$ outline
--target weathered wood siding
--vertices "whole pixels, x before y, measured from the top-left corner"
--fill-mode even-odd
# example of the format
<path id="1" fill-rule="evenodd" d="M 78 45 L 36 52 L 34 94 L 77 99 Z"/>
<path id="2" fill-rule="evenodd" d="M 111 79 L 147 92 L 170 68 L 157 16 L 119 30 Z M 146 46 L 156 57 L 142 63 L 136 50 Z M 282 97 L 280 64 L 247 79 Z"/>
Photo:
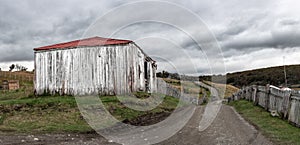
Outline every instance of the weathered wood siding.
<path id="1" fill-rule="evenodd" d="M 268 111 L 276 111 L 282 118 L 287 119 L 293 124 L 294 124 L 299 127 L 300 127 L 300 95 L 298 92 L 294 91 L 286 91 L 277 89 L 273 87 L 267 86 L 250 86 L 242 89 L 231 97 L 230 100 L 235 100 L 246 99 L 254 102 L 254 105 L 258 105 L 264 108 Z"/>
<path id="2" fill-rule="evenodd" d="M 294 123 L 299 127 L 300 127 L 300 94 L 293 94 L 291 98 L 290 108 L 289 112 L 289 116 L 288 120 Z"/>
<path id="3" fill-rule="evenodd" d="M 102 46 L 86 47 L 70 49 L 41 51 L 35 51 L 35 90 L 38 95 L 46 93 L 55 94 L 55 93 L 73 95 L 93 94 L 108 95 L 124 94 L 136 91 L 148 91 L 152 92 L 156 90 L 156 67 L 153 60 L 149 61 L 149 59 L 133 42 L 125 45 L 114 45 Z M 148 70 L 146 70 L 150 76 L 147 81 L 150 89 L 146 90 L 144 64 L 148 65 Z"/>

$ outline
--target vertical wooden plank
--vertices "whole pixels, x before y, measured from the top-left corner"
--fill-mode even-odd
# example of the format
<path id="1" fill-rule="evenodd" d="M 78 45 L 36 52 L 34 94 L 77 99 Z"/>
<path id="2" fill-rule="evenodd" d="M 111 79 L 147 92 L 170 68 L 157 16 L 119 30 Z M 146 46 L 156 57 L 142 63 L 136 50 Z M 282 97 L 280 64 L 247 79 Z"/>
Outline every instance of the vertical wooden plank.
<path id="1" fill-rule="evenodd" d="M 254 86 L 253 87 L 253 92 L 252 96 L 253 94 L 254 105 L 258 105 L 259 97 L 258 99 L 257 90 L 258 89 L 256 85 Z"/>
<path id="2" fill-rule="evenodd" d="M 290 106 L 291 92 L 289 91 L 285 91 L 283 98 L 282 107 L 283 118 L 287 118 L 288 117 L 288 113 Z"/>

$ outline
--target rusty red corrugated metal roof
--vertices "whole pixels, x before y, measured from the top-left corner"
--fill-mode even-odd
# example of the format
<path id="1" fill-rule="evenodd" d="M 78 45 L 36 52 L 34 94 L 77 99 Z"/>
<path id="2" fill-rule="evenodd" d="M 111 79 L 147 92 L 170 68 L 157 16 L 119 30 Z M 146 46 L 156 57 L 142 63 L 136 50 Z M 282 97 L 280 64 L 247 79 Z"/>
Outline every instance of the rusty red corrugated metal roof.
<path id="1" fill-rule="evenodd" d="M 129 40 L 125 40 L 115 39 L 108 38 L 96 37 L 91 37 L 93 38 L 89 38 L 78 40 L 73 41 L 69 42 L 62 43 L 46 46 L 41 47 L 37 48 L 34 48 L 35 51 L 48 50 L 53 49 L 57 49 L 74 48 L 80 46 L 97 46 L 112 45 L 123 44 L 127 44 L 133 41 Z"/>

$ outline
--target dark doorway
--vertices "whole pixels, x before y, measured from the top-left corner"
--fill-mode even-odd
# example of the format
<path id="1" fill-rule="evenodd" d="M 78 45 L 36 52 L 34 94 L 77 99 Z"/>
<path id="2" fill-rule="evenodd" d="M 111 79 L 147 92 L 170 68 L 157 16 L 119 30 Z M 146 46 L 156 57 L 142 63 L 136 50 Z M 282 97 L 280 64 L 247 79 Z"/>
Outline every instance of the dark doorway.
<path id="1" fill-rule="evenodd" d="M 144 77 L 147 81 L 148 77 L 147 76 L 148 74 L 148 73 L 147 69 L 148 71 L 147 66 L 147 62 L 144 62 Z"/>
<path id="2" fill-rule="evenodd" d="M 149 82 L 148 69 L 148 62 L 145 61 L 144 64 L 144 71 L 145 85 L 145 91 L 148 92 L 149 90 Z"/>

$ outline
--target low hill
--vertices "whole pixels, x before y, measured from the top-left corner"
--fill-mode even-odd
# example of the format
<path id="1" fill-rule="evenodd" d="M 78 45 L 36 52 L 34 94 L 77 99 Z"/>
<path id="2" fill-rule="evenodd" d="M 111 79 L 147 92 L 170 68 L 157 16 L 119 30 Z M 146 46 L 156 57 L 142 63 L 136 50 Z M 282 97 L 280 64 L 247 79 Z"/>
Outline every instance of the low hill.
<path id="1" fill-rule="evenodd" d="M 258 69 L 239 72 L 231 73 L 226 74 L 226 76 L 222 75 L 214 76 L 216 81 L 219 82 L 225 81 L 223 80 L 226 79 L 227 84 L 230 84 L 234 86 L 241 87 L 251 85 L 265 85 L 269 84 L 277 86 L 283 86 L 285 83 L 284 70 L 284 66 L 277 66 L 279 67 L 274 67 Z M 300 65 L 288 65 L 290 66 L 286 66 L 287 79 L 288 87 L 296 88 L 300 88 Z M 211 80 L 211 76 L 199 76 L 200 80 Z"/>

